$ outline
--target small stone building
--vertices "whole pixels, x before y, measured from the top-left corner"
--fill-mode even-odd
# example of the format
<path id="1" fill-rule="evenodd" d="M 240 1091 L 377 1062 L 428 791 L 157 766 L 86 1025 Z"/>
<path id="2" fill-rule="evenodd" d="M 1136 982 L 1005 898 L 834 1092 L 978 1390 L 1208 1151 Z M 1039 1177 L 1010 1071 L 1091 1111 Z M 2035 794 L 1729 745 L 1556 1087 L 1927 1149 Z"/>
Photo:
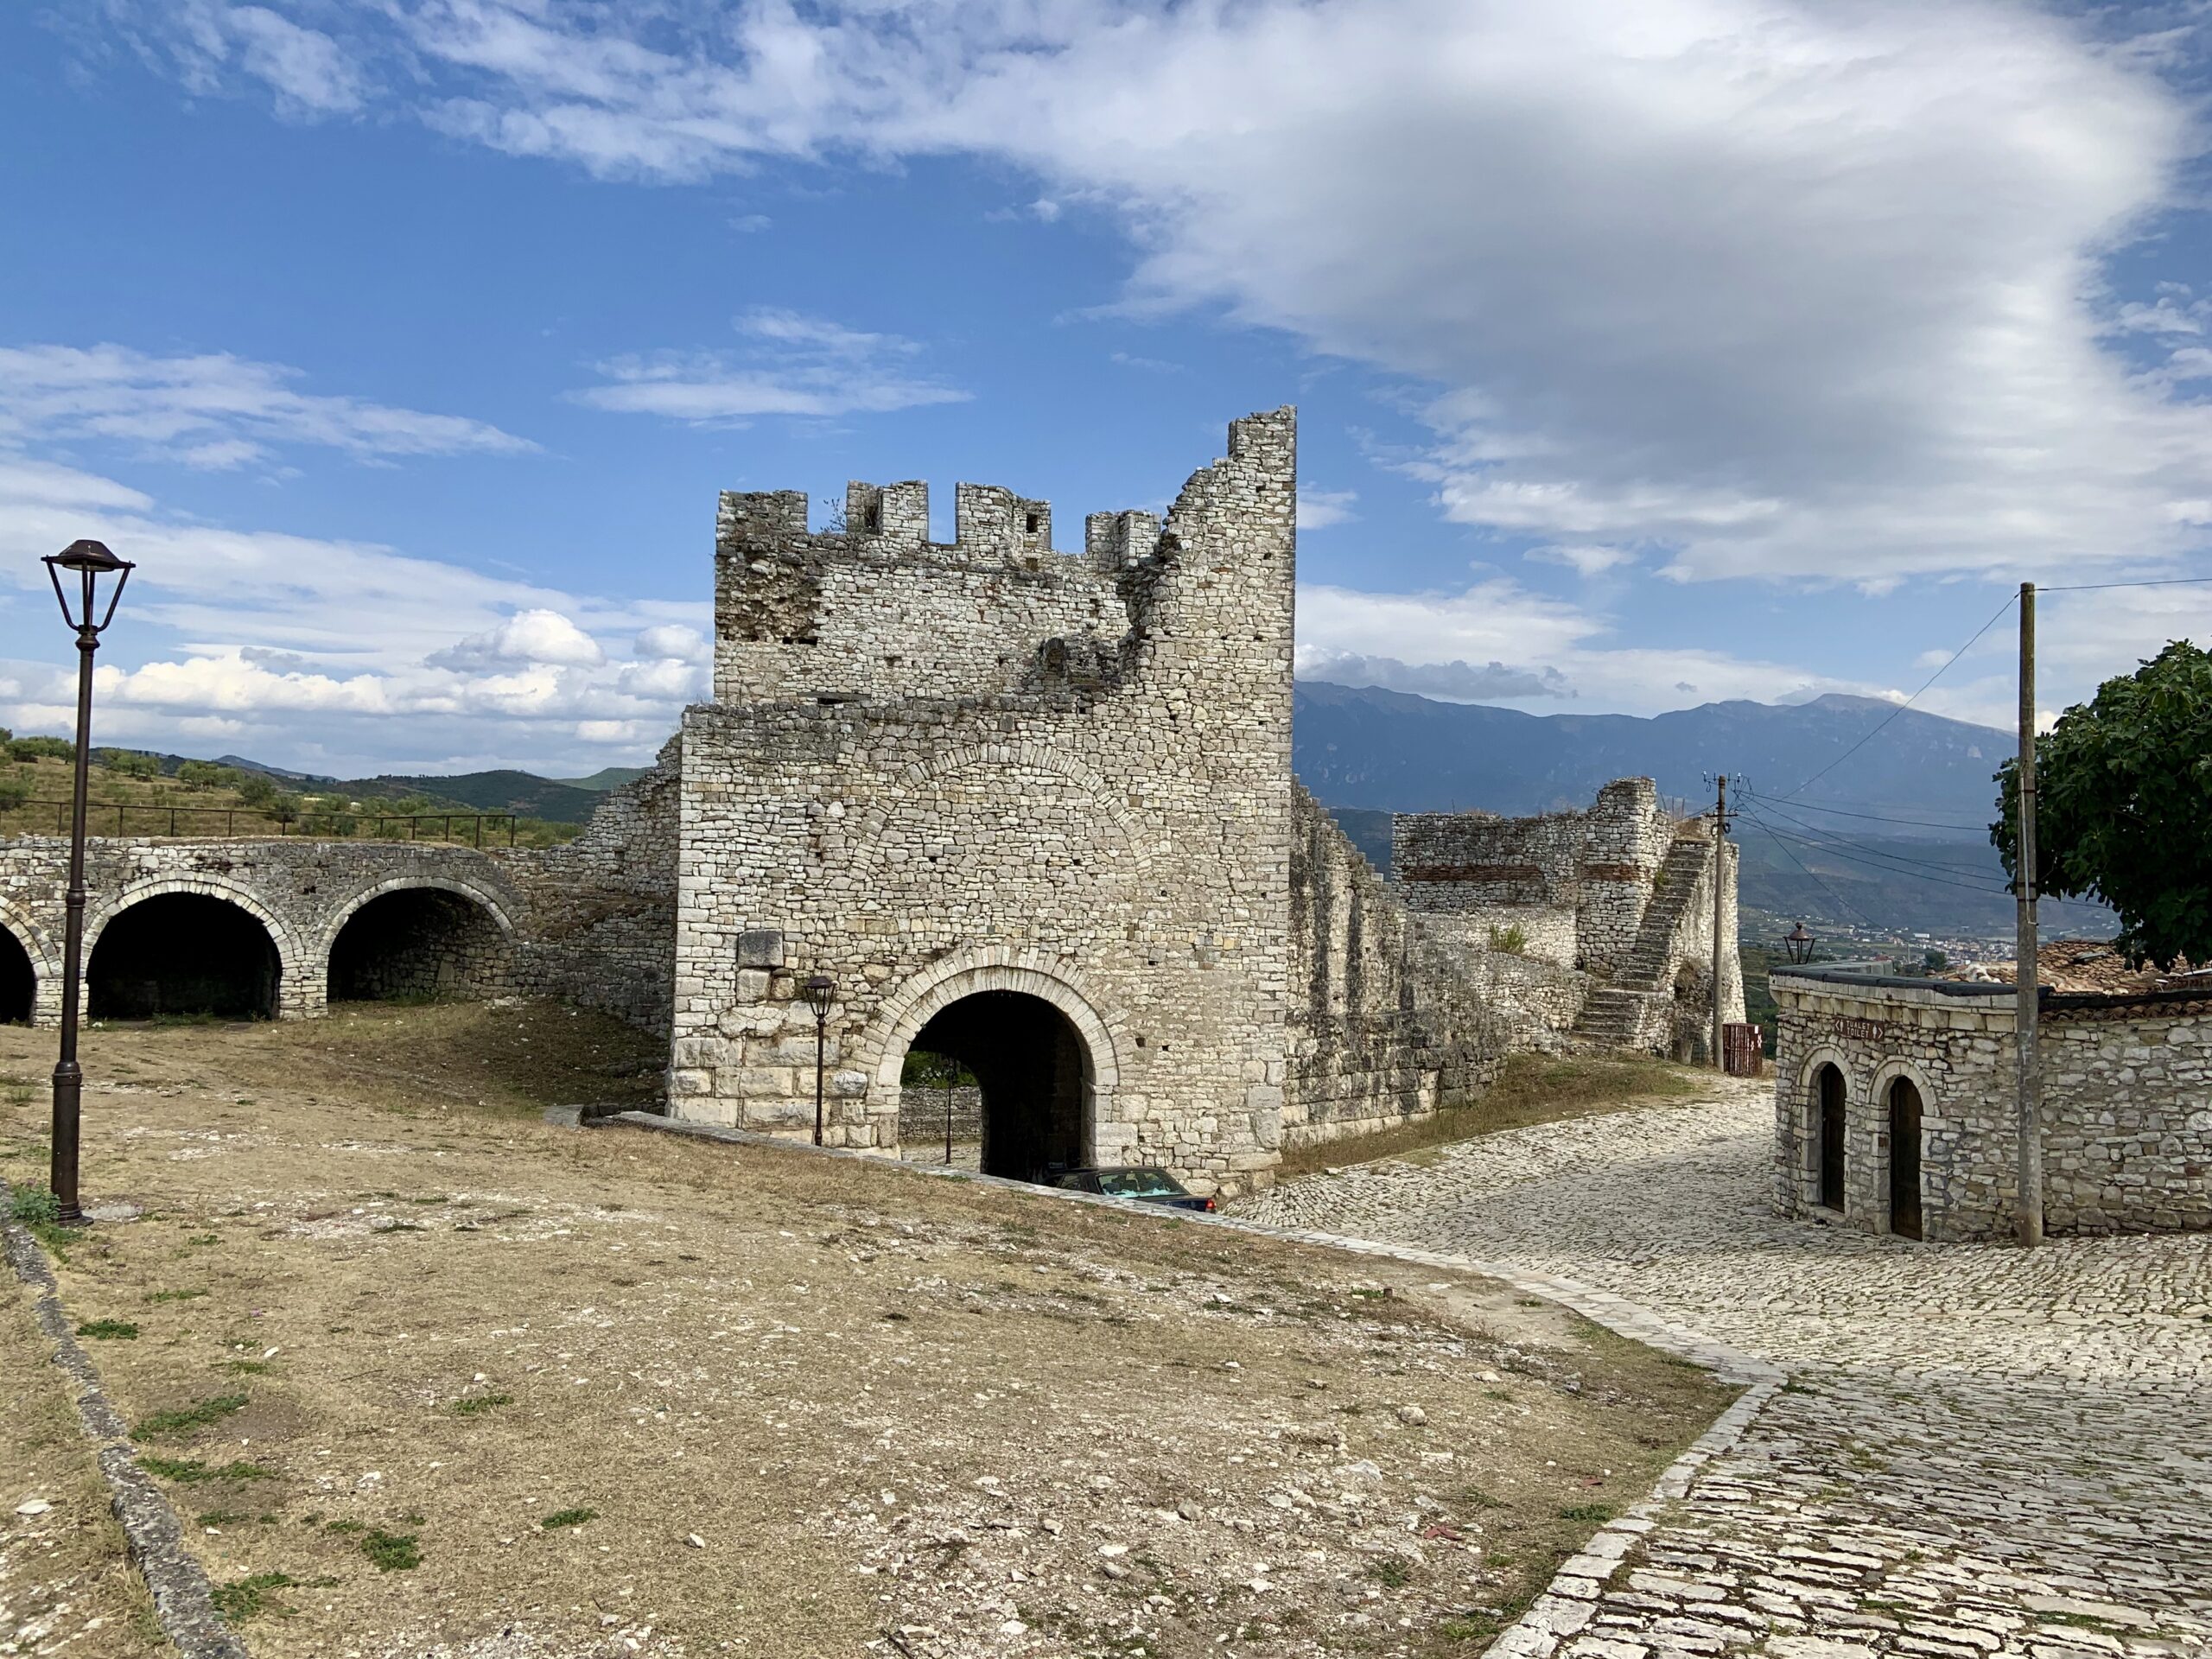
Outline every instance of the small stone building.
<path id="1" fill-rule="evenodd" d="M 2014 988 L 2010 984 L 1894 978 L 1864 968 L 1825 966 L 1773 969 L 1769 980 L 1777 1005 L 1776 1205 L 1781 1215 L 1941 1242 L 2012 1236 L 2018 1202 Z M 2115 995 L 2056 993 L 2045 987 L 2039 1000 L 2044 1224 L 2049 1233 L 2094 1234 L 2212 1228 L 2212 986 Z"/>
<path id="2" fill-rule="evenodd" d="M 1714 973 L 1714 842 L 1707 818 L 1678 818 L 1662 807 L 1652 779 L 1631 777 L 1605 785 L 1590 809 L 1512 818 L 1483 812 L 1404 814 L 1394 818 L 1392 880 L 1433 938 L 1449 942 L 1475 963 L 1514 955 L 1560 971 L 1506 995 L 1583 1047 L 1643 1050 L 1687 1059 L 1709 1059 Z M 1725 1020 L 1744 1020 L 1744 993 L 1737 944 L 1737 848 L 1723 843 L 1719 975 Z"/>

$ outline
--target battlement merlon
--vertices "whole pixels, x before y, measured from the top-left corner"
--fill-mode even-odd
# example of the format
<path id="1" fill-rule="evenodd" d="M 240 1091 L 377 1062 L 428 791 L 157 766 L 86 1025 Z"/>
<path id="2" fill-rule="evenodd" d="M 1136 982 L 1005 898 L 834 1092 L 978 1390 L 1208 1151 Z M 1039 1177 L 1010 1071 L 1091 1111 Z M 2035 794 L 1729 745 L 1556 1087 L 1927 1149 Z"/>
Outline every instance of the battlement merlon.
<path id="1" fill-rule="evenodd" d="M 1067 662 L 1121 664 L 1108 681 L 1159 660 L 1173 673 L 1187 652 L 1236 662 L 1268 684 L 1289 674 L 1295 548 L 1295 414 L 1286 409 L 1248 417 L 1230 426 L 1227 456 L 1191 474 L 1166 520 L 1142 510 L 1090 515 L 1080 554 L 1052 550 L 1051 504 L 993 486 L 958 485 L 953 543 L 929 541 L 929 488 L 922 481 L 848 484 L 841 522 L 821 532 L 809 528 L 807 498 L 799 492 L 727 493 L 719 499 L 715 562 L 715 696 L 726 705 L 821 698 L 997 696 L 1026 687 L 1057 640 Z"/>

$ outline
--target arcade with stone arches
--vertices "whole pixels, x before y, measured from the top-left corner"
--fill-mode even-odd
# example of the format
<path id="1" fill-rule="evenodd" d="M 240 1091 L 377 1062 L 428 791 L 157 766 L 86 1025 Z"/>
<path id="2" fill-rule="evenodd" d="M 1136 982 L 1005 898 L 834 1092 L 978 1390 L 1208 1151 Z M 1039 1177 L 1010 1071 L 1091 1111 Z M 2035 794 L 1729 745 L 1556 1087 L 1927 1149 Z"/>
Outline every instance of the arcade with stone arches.
<path id="1" fill-rule="evenodd" d="M 332 1002 L 475 1001 L 507 992 L 516 982 L 524 903 L 489 860 L 461 849 L 334 847 L 314 842 L 114 843 L 90 842 L 79 1010 L 88 1020 L 260 1020 L 315 1017 Z M 67 842 L 18 842 L 7 855 L 28 875 L 0 905 L 0 1021 L 50 1026 L 60 1019 Z"/>

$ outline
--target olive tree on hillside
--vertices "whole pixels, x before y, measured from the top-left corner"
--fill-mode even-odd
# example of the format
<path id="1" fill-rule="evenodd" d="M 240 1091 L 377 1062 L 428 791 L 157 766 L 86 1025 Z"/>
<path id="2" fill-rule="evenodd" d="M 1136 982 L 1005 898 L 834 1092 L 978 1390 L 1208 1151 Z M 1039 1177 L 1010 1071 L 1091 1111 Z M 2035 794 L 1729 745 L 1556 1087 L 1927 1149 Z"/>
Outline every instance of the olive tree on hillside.
<path id="1" fill-rule="evenodd" d="M 2037 742 L 2037 891 L 2054 896 L 2098 899 L 2116 911 L 2123 925 L 2117 944 L 2132 963 L 2212 962 L 2212 655 L 2187 641 L 2174 641 L 2132 675 L 2107 680 L 2090 702 L 2069 709 Z M 1998 774 L 2002 817 L 1990 830 L 2008 873 L 2018 877 L 2018 761 L 2007 760 Z"/>

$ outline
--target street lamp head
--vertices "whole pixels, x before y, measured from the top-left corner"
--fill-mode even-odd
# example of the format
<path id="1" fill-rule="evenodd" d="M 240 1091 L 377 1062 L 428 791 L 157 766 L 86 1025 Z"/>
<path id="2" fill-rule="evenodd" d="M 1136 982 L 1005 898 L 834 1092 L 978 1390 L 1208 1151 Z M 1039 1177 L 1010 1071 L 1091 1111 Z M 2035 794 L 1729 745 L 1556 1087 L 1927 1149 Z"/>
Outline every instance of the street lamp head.
<path id="1" fill-rule="evenodd" d="M 57 554 L 43 557 L 66 620 L 86 640 L 94 640 L 111 623 L 133 563 L 120 558 L 99 541 L 81 538 Z M 105 612 L 96 625 L 92 619 L 98 613 L 97 588 L 99 580 L 111 575 L 117 579 L 107 601 Z M 79 579 L 78 605 L 73 609 L 70 594 L 63 588 L 61 573 L 66 570 Z"/>
<path id="2" fill-rule="evenodd" d="M 835 982 L 827 975 L 817 974 L 809 976 L 804 982 L 800 991 L 804 1000 L 820 1015 L 825 1014 L 834 999 Z"/>
<path id="3" fill-rule="evenodd" d="M 1784 938 L 1790 963 L 1802 965 L 1809 962 L 1812 951 L 1816 941 L 1800 920 Z"/>

